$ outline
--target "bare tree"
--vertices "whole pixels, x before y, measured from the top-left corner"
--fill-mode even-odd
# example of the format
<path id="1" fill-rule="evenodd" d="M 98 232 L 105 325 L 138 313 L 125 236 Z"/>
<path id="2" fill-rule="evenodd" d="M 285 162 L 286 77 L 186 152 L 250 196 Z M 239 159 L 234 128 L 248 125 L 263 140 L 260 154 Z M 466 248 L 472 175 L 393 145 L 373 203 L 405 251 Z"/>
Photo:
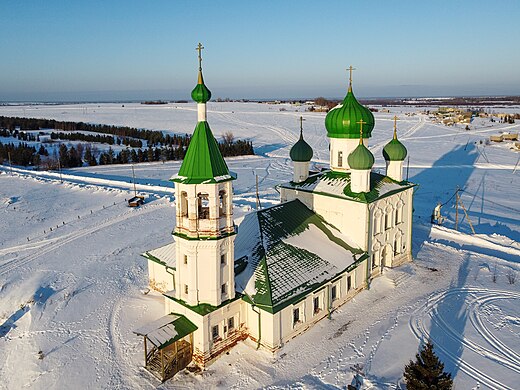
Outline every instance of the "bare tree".
<path id="1" fill-rule="evenodd" d="M 492 274 L 492 280 L 495 284 L 497 281 L 498 273 L 497 266 L 495 263 Z"/>
<path id="2" fill-rule="evenodd" d="M 507 279 L 510 285 L 511 284 L 515 284 L 516 278 L 516 271 L 510 268 L 507 272 L 506 275 Z"/>
<path id="3" fill-rule="evenodd" d="M 229 146 L 230 144 L 231 146 L 234 142 L 234 136 L 232 132 L 229 131 L 225 133 L 222 136 L 224 143 Z"/>

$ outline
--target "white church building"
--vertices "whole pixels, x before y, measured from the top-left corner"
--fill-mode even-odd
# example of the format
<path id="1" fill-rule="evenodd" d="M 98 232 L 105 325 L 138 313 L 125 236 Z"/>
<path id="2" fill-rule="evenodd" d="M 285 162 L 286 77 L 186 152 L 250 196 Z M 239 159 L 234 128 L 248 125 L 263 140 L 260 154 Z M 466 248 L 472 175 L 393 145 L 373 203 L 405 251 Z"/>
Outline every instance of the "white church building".
<path id="1" fill-rule="evenodd" d="M 375 122 L 373 114 L 353 97 L 351 76 L 347 94 L 343 102 L 328 112 L 325 123 L 330 144 L 330 169 L 309 174 L 309 165 L 313 155 L 312 148 L 304 141 L 302 128 L 299 141 L 291 148 L 290 156 L 294 164 L 293 181 L 279 184 L 280 204 L 247 214 L 238 228 L 233 221 L 233 182 L 238 177 L 228 169 L 208 123 L 206 104 L 212 96 L 203 79 L 199 44 L 199 64 L 198 83 L 191 95 L 198 107 L 198 121 L 179 172 L 171 180 L 175 183 L 176 221 L 172 243 L 145 253 L 148 264 L 150 287 L 164 295 L 165 315 L 135 331 L 144 341 L 145 366 L 164 381 L 191 363 L 205 367 L 238 342 L 248 339 L 258 348 L 275 351 L 320 320 L 329 317 L 335 309 L 369 286 L 371 279 L 380 275 L 385 267 L 394 267 L 412 260 L 412 217 L 414 184 L 403 179 L 403 162 L 407 154 L 406 148 L 398 141 L 394 123 L 394 136 L 384 148 L 383 155 L 386 162 L 386 176 L 372 171 L 374 157 L 368 148 Z"/>

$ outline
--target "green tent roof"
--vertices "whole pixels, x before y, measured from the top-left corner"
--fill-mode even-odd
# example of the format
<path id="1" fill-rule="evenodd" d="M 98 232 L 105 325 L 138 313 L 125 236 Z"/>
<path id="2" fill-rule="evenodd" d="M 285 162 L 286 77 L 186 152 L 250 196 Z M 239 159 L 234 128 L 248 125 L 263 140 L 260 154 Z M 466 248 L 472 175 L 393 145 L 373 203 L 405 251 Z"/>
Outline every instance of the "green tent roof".
<path id="1" fill-rule="evenodd" d="M 351 169 L 358 170 L 366 170 L 371 169 L 375 161 L 373 154 L 364 146 L 361 142 L 354 150 L 354 151 L 349 154 L 348 159 L 348 163 Z"/>
<path id="2" fill-rule="evenodd" d="M 238 292 L 244 294 L 243 299 L 266 311 L 274 313 L 295 302 L 347 270 L 353 269 L 366 258 L 365 252 L 355 247 L 349 239 L 298 200 L 288 202 L 248 214 L 240 225 L 235 244 L 235 281 Z"/>
<path id="3" fill-rule="evenodd" d="M 214 183 L 235 179 L 236 177 L 230 173 L 226 164 L 220 152 L 217 142 L 212 133 L 208 123 L 205 121 L 197 122 L 197 124 L 178 174 L 171 179 L 172 181 L 187 184 Z"/>
<path id="4" fill-rule="evenodd" d="M 326 116 L 325 123 L 329 138 L 359 138 L 360 134 L 358 122 L 362 119 L 364 121 L 363 132 L 363 138 L 370 138 L 375 122 L 374 116 L 370 110 L 359 103 L 355 97 L 350 87 L 342 104 L 330 110 Z"/>

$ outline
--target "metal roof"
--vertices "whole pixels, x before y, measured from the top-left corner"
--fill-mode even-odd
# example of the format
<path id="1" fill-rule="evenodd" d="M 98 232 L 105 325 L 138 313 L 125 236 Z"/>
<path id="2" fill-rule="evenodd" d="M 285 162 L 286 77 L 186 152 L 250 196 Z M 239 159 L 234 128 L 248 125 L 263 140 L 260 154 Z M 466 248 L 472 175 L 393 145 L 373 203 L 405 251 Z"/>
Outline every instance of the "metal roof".
<path id="1" fill-rule="evenodd" d="M 150 323 L 149 323 L 134 331 L 135 334 L 142 336 L 146 336 L 151 343 L 155 345 L 158 349 L 162 349 L 191 333 L 192 333 L 199 328 L 182 315 L 173 313 L 164 316 Z"/>

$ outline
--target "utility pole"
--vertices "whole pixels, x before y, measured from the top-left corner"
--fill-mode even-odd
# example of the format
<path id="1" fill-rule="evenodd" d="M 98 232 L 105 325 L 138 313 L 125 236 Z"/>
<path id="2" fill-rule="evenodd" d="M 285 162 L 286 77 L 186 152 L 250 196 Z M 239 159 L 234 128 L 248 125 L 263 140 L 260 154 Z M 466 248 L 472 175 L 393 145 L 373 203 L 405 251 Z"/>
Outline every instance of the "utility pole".
<path id="1" fill-rule="evenodd" d="M 13 175 L 12 170 L 11 155 L 10 151 L 9 153 L 8 151 L 8 156 L 10 169 L 10 173 L 11 177 Z"/>
<path id="2" fill-rule="evenodd" d="M 467 219 L 468 219 L 468 222 L 473 233 L 474 235 L 475 233 L 475 231 L 471 221 L 464 205 L 462 201 L 460 199 L 460 203 L 463 210 Z"/>
<path id="3" fill-rule="evenodd" d="M 408 181 L 409 177 L 409 164 L 410 156 L 408 156 L 407 163 L 406 177 L 406 181 Z"/>
<path id="4" fill-rule="evenodd" d="M 58 160 L 59 173 L 60 177 L 60 182 L 63 183 L 62 176 L 61 167 L 61 163 L 59 157 Z"/>
<path id="5" fill-rule="evenodd" d="M 455 230 L 459 231 L 458 230 L 458 211 L 459 197 L 458 193 L 459 191 L 459 187 L 457 187 L 455 195 L 456 195 L 456 213 Z"/>
<path id="6" fill-rule="evenodd" d="M 136 191 L 135 176 L 134 166 L 132 163 L 132 167 L 133 181 L 134 193 L 134 197 L 138 196 L 137 195 Z"/>
<path id="7" fill-rule="evenodd" d="M 259 196 L 259 188 L 258 179 L 258 175 L 255 174 L 256 178 L 256 202 L 257 210 L 260 210 L 261 206 Z"/>

